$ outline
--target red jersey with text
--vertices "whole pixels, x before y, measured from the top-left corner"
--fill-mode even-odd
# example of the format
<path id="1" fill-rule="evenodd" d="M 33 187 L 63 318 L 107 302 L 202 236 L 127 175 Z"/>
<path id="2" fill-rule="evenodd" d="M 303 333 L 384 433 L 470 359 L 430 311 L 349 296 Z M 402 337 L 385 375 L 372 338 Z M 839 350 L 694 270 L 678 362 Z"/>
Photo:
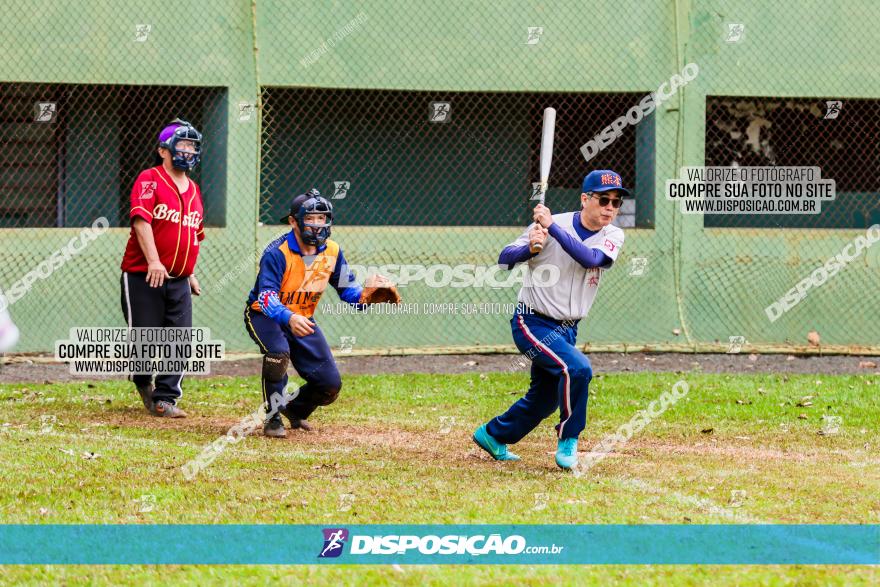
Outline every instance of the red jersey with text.
<path id="1" fill-rule="evenodd" d="M 130 219 L 141 218 L 150 223 L 160 260 L 172 277 L 184 277 L 192 274 L 197 260 L 200 241 L 204 239 L 204 210 L 199 186 L 191 179 L 185 192 L 181 193 L 170 176 L 161 165 L 142 171 L 134 184 L 131 194 Z M 121 267 L 124 272 L 146 272 L 148 264 L 132 227 Z"/>

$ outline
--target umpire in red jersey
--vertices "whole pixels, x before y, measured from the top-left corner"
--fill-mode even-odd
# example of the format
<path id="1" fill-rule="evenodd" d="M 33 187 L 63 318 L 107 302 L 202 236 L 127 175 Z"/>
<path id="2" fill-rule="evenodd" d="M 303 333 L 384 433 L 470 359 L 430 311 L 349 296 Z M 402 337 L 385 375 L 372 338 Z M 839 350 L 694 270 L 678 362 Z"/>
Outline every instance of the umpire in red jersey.
<path id="1" fill-rule="evenodd" d="M 121 266 L 121 305 L 128 327 L 169 327 L 192 328 L 192 294 L 199 295 L 200 289 L 194 270 L 199 251 L 199 244 L 204 238 L 204 211 L 200 187 L 186 175 L 198 164 L 201 152 L 202 135 L 188 122 L 176 119 L 159 133 L 156 166 L 141 172 L 135 181 L 131 194 L 130 218 L 132 228 Z M 183 373 L 165 373 L 156 375 L 142 374 L 130 375 L 145 406 L 153 415 L 167 417 L 185 417 L 186 413 L 176 405 L 182 394 Z"/>

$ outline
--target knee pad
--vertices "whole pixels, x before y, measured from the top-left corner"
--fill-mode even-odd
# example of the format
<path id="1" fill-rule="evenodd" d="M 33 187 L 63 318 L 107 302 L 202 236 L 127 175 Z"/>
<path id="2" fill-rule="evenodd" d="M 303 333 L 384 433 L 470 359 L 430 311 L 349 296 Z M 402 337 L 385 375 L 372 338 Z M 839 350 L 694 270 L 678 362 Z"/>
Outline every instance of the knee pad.
<path id="1" fill-rule="evenodd" d="M 267 381 L 274 382 L 281 381 L 286 374 L 289 364 L 290 358 L 288 353 L 266 353 L 263 358 L 262 377 Z"/>
<path id="2" fill-rule="evenodd" d="M 337 399 L 340 391 L 340 387 L 321 387 L 314 392 L 313 399 L 316 404 L 320 406 L 325 406 L 334 403 Z"/>

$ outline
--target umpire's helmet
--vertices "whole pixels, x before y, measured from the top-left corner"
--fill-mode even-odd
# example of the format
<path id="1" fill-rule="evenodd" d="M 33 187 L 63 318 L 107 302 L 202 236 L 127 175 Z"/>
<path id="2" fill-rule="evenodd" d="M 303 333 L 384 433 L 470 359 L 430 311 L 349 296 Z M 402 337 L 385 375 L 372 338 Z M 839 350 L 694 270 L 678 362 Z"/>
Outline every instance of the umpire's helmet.
<path id="1" fill-rule="evenodd" d="M 313 188 L 307 192 L 296 197 L 292 202 L 289 216 L 293 216 L 300 230 L 301 240 L 310 245 L 322 246 L 330 236 L 333 213 L 333 208 L 331 203 L 321 195 L 317 189 Z M 305 217 L 309 214 L 324 214 L 327 218 L 326 224 L 321 225 L 305 223 Z M 286 217 L 280 220 L 286 222 Z"/>
<path id="2" fill-rule="evenodd" d="M 186 171 L 190 171 L 197 165 L 200 159 L 202 136 L 190 123 L 179 118 L 174 120 L 159 133 L 159 146 L 169 150 L 172 157 L 172 167 Z M 193 142 L 195 149 L 194 153 L 177 150 L 176 146 L 178 141 L 187 140 Z"/>

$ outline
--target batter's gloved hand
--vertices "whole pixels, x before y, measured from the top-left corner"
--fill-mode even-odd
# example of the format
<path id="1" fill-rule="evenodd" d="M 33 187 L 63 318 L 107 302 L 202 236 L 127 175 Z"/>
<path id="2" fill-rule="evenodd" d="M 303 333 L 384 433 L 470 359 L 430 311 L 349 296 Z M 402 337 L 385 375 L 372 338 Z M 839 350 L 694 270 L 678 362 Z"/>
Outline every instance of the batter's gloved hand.
<path id="1" fill-rule="evenodd" d="M 359 304 L 369 304 L 388 303 L 399 304 L 401 301 L 401 297 L 393 283 L 383 276 L 379 275 L 375 275 L 367 278 L 359 300 Z"/>

